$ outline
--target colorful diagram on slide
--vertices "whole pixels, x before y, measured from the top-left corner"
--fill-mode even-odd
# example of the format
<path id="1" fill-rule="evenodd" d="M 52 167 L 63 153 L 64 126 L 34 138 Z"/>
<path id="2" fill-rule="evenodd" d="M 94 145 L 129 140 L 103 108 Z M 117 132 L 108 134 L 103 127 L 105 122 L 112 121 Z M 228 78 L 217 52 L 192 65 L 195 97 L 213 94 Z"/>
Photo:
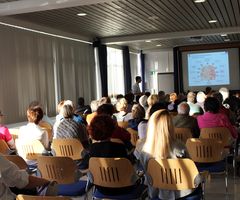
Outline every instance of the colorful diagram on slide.
<path id="1" fill-rule="evenodd" d="M 189 86 L 199 86 L 218 85 L 228 85 L 230 80 L 229 79 L 229 69 L 228 52 L 224 51 L 220 51 L 222 52 L 201 53 L 196 53 L 188 54 L 188 78 Z"/>

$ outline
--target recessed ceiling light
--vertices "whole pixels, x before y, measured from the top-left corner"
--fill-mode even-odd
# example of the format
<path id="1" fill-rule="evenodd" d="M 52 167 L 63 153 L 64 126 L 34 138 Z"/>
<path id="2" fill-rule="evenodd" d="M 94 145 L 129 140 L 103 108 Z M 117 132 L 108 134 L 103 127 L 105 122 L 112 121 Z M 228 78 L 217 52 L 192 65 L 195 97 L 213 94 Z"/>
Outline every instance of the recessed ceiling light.
<path id="1" fill-rule="evenodd" d="M 210 20 L 207 22 L 212 23 L 217 23 L 217 20 Z"/>
<path id="2" fill-rule="evenodd" d="M 76 15 L 81 16 L 86 16 L 88 14 L 84 13 L 79 13 Z"/>
<path id="3" fill-rule="evenodd" d="M 150 43 L 151 41 L 152 40 L 147 40 L 144 42 Z"/>
<path id="4" fill-rule="evenodd" d="M 227 37 L 227 34 L 221 34 L 222 37 Z"/>
<path id="5" fill-rule="evenodd" d="M 231 39 L 227 38 L 223 40 L 226 42 L 229 42 L 230 40 Z"/>
<path id="6" fill-rule="evenodd" d="M 207 0 L 194 0 L 195 3 L 202 3 L 206 1 Z"/>
<path id="7" fill-rule="evenodd" d="M 158 47 L 163 46 L 160 44 L 155 45 Z"/>

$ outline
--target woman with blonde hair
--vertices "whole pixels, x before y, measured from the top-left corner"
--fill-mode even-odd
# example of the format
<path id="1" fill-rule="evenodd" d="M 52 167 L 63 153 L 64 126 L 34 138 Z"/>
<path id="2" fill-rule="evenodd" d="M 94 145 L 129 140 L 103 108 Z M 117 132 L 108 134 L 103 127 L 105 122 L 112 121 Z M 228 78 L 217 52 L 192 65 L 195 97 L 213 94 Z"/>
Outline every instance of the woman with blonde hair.
<path id="1" fill-rule="evenodd" d="M 164 109 L 156 111 L 152 114 L 149 120 L 148 125 L 146 140 L 143 146 L 142 150 L 140 154 L 140 161 L 145 171 L 147 169 L 147 165 L 150 158 L 160 159 L 175 158 L 184 158 L 189 157 L 188 153 L 184 144 L 174 138 L 174 128 L 173 124 L 172 119 L 168 111 Z M 148 185 L 148 192 L 151 199 L 159 198 L 162 199 L 176 199 L 187 196 L 193 192 L 193 190 L 170 190 L 172 191 L 156 189 L 152 187 L 150 183 Z M 196 183 L 199 184 L 201 179 L 197 176 Z"/>
<path id="2" fill-rule="evenodd" d="M 157 94 L 153 94 L 149 96 L 147 100 L 148 108 L 146 112 L 146 119 L 150 118 L 149 117 L 149 113 L 152 106 L 153 105 L 159 102 L 159 96 Z"/>
<path id="3" fill-rule="evenodd" d="M 128 113 L 127 111 L 128 107 L 128 103 L 126 99 L 124 98 L 122 98 L 118 100 L 116 104 L 116 109 L 118 112 L 113 115 L 116 117 L 117 121 L 128 121 L 124 119 L 126 118 L 124 117 L 126 117 Z"/>

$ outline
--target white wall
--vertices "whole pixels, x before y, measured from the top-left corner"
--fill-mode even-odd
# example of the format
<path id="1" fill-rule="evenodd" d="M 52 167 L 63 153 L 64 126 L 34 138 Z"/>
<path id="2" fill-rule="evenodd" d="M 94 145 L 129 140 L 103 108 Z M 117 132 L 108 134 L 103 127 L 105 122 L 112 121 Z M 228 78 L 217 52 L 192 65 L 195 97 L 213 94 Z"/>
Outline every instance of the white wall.
<path id="1" fill-rule="evenodd" d="M 167 49 L 165 50 L 158 51 L 152 52 L 144 52 L 145 56 L 145 73 L 146 81 L 145 86 L 146 90 L 151 92 L 154 93 L 158 93 L 159 88 L 158 87 L 157 73 L 165 73 L 174 72 L 173 63 L 173 50 L 171 49 Z M 160 88 L 160 90 L 164 90 L 164 88 Z"/>

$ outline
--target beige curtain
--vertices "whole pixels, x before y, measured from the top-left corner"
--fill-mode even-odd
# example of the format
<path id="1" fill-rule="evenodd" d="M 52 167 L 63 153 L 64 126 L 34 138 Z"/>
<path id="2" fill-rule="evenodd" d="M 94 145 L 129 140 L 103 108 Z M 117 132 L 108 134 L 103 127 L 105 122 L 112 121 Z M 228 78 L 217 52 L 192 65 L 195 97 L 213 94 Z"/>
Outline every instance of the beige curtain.
<path id="1" fill-rule="evenodd" d="M 26 121 L 26 109 L 30 102 L 34 100 L 37 100 L 41 102 L 46 113 L 50 116 L 54 116 L 56 113 L 56 103 L 55 90 L 57 87 L 60 92 L 61 98 L 67 98 L 73 100 L 75 103 L 77 96 L 84 96 L 87 101 L 94 98 L 94 90 L 92 90 L 94 83 L 94 79 L 91 79 L 91 73 L 94 73 L 94 62 L 93 49 L 90 45 L 49 36 L 4 26 L 0 26 L 0 89 L 1 93 L 0 98 L 0 108 L 6 116 L 4 119 L 4 123 L 15 123 L 17 122 Z M 54 67 L 55 63 L 59 74 L 60 85 L 54 85 Z"/>

